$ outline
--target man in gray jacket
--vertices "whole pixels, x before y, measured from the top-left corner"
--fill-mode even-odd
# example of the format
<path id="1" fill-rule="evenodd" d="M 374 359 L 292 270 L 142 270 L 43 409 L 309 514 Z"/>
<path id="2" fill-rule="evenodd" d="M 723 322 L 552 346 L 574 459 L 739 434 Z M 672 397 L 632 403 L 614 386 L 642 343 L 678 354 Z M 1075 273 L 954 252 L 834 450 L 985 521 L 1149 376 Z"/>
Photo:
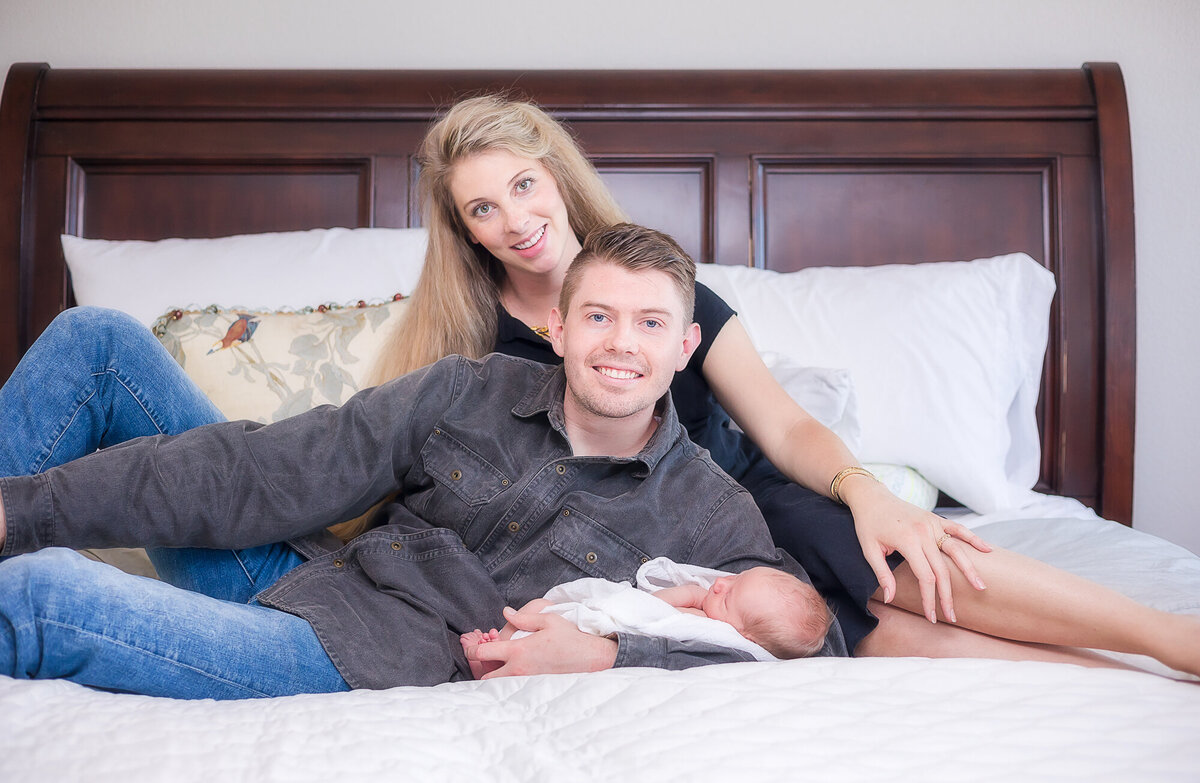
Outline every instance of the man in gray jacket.
<path id="1" fill-rule="evenodd" d="M 490 646 L 503 674 L 598 670 L 615 666 L 682 667 L 748 658 L 725 648 L 624 634 L 611 639 L 586 635 L 560 617 L 499 611 L 540 596 L 553 585 L 583 576 L 630 581 L 640 565 L 655 556 L 735 572 L 764 564 L 804 575 L 794 560 L 775 548 L 752 498 L 688 439 L 676 417 L 667 388 L 699 342 L 699 328 L 691 319 L 695 266 L 668 236 L 635 226 L 620 226 L 591 236 L 568 273 L 559 307 L 550 315 L 550 338 L 565 364 L 560 369 L 495 354 L 477 361 L 455 356 L 356 396 L 340 408 L 326 407 L 268 426 L 237 422 L 208 425 L 177 436 L 139 439 L 31 477 L 0 478 L 0 555 L 64 546 L 172 546 L 240 548 L 287 540 L 290 558 L 248 604 L 230 602 L 123 574 L 64 550 L 46 550 L 0 563 L 0 672 L 16 677 L 61 677 L 102 688 L 178 697 L 231 698 L 437 682 L 468 677 L 457 634 L 508 620 L 534 634 L 518 641 Z M 391 492 L 397 497 L 378 512 L 371 530 L 343 544 L 323 529 L 360 513 Z M 846 654 L 836 623 L 823 652 Z"/>

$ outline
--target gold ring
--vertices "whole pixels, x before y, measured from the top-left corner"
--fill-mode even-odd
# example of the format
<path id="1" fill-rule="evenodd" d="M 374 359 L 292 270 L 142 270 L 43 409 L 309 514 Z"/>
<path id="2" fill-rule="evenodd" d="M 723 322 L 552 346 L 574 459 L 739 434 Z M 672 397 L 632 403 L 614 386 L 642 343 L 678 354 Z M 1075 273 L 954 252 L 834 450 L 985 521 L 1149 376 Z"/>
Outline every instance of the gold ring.
<path id="1" fill-rule="evenodd" d="M 941 537 L 937 539 L 936 544 L 937 548 L 942 551 L 944 543 L 949 539 L 952 538 L 952 534 L 948 533 L 944 533 Z"/>

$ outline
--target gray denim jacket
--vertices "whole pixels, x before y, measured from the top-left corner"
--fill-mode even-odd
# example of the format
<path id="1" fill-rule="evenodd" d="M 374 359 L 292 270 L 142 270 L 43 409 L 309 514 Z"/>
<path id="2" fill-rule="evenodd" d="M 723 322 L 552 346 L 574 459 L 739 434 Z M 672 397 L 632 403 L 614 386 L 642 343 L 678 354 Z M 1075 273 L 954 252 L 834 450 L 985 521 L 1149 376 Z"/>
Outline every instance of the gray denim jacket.
<path id="1" fill-rule="evenodd" d="M 211 425 L 179 435 L 137 439 L 32 477 L 0 479 L 9 529 L 3 556 L 53 546 L 188 546 L 241 549 L 287 539 L 308 560 L 258 596 L 259 602 L 307 619 L 351 687 L 385 688 L 404 683 L 424 645 L 448 643 L 411 630 L 405 619 L 415 600 L 446 589 L 447 639 L 458 631 L 500 623 L 495 598 L 518 607 L 555 585 L 584 576 L 631 581 L 640 564 L 655 556 L 735 572 L 765 564 L 805 576 L 792 558 L 776 548 L 751 497 L 688 439 L 667 396 L 661 404 L 661 424 L 641 453 L 632 458 L 574 457 L 563 425 L 563 370 L 495 353 L 478 361 L 455 356 L 353 397 L 340 408 L 323 407 L 268 426 L 243 421 Z M 721 647 L 621 634 L 616 665 L 676 668 L 749 658 Z M 342 546 L 323 528 L 359 514 L 394 491 L 397 499 L 377 512 L 374 529 Z M 440 570 L 424 566 L 434 558 L 460 559 L 455 569 L 491 578 L 498 592 L 481 585 L 480 579 L 419 581 Z M 846 655 L 840 629 L 834 624 L 823 654 Z M 430 673 L 433 682 L 462 676 L 445 670 Z"/>

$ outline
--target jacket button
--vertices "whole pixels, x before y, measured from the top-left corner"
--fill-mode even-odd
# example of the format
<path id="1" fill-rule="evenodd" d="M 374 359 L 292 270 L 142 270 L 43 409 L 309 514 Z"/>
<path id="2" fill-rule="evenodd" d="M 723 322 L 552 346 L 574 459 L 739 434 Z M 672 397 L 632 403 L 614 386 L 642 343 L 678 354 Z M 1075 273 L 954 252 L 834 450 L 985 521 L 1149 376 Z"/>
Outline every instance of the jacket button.
<path id="1" fill-rule="evenodd" d="M 333 565 L 337 568 L 341 568 L 344 566 L 344 562 L 341 558 L 333 560 Z"/>
<path id="2" fill-rule="evenodd" d="M 393 550 L 398 551 L 402 550 L 403 546 L 400 542 L 392 542 L 391 547 Z"/>
<path id="3" fill-rule="evenodd" d="M 520 524 L 515 521 L 509 523 L 508 527 L 509 531 L 514 533 L 518 532 L 520 528 Z"/>
<path id="4" fill-rule="evenodd" d="M 571 510 L 567 509 L 562 512 L 562 516 L 566 517 L 570 515 L 570 511 Z"/>
<path id="5" fill-rule="evenodd" d="M 565 465 L 560 464 L 555 467 L 557 474 L 561 475 L 565 473 Z"/>
<path id="6" fill-rule="evenodd" d="M 649 562 L 649 558 L 644 556 L 640 558 L 640 563 L 645 564 Z"/>
<path id="7" fill-rule="evenodd" d="M 451 471 L 450 476 L 451 480 L 457 481 L 462 478 L 462 472 L 456 469 Z"/>
<path id="8" fill-rule="evenodd" d="M 598 558 L 595 552 L 590 552 L 585 555 L 586 562 L 594 564 Z"/>
<path id="9" fill-rule="evenodd" d="M 510 483 L 508 479 L 503 479 L 501 483 L 503 487 L 504 486 L 509 486 Z"/>

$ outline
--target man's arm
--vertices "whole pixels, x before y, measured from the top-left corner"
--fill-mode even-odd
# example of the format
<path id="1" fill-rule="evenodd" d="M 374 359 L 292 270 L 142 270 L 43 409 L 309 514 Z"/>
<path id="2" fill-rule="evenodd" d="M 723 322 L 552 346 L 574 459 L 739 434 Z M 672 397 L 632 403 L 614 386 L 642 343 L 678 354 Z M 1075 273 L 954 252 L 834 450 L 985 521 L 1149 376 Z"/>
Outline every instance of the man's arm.
<path id="1" fill-rule="evenodd" d="M 703 665 L 755 660 L 749 653 L 696 641 L 681 642 L 658 637 L 619 633 L 615 640 L 590 635 L 581 631 L 571 622 L 552 614 L 527 616 L 509 609 L 505 615 L 508 622 L 534 634 L 512 641 L 487 643 L 479 648 L 477 659 L 502 662 L 502 666 L 487 676 L 594 671 L 617 667 L 649 667 L 677 670 Z M 774 546 L 762 516 L 747 491 L 730 481 L 730 490 L 713 504 L 687 563 L 736 573 L 758 566 L 779 568 L 806 579 L 803 570 L 792 558 Z M 829 653 L 845 655 L 845 644 L 835 624 L 826 644 Z"/>
<path id="2" fill-rule="evenodd" d="M 754 661 L 749 653 L 697 641 L 681 642 L 664 638 L 619 632 L 614 639 L 581 632 L 575 624 L 556 614 L 523 609 L 519 612 L 507 607 L 503 614 L 508 624 L 532 634 L 515 640 L 490 642 L 477 647 L 468 654 L 473 660 L 496 662 L 502 664 L 482 678 L 537 674 L 586 672 L 625 667 L 648 667 L 677 670 L 716 663 Z"/>
<path id="3" fill-rule="evenodd" d="M 185 546 L 239 548 L 271 543 L 312 532 L 361 513 L 397 487 L 431 428 L 452 399 L 455 371 L 454 359 L 357 395 L 340 408 L 322 407 L 265 427 L 249 422 L 220 423 L 191 430 L 180 435 L 144 438 L 104 450 L 34 476 L 0 479 L 6 513 L 5 555 L 55 546 Z"/>
<path id="4" fill-rule="evenodd" d="M 616 640 L 583 632 L 572 622 L 554 613 L 541 613 L 540 608 L 526 607 L 519 612 L 509 607 L 504 608 L 504 617 L 508 624 L 532 634 L 516 640 L 490 642 L 477 647 L 467 655 L 473 660 L 501 663 L 498 668 L 483 675 L 483 679 L 506 676 L 599 671 L 612 668 L 617 658 L 618 644 Z"/>

